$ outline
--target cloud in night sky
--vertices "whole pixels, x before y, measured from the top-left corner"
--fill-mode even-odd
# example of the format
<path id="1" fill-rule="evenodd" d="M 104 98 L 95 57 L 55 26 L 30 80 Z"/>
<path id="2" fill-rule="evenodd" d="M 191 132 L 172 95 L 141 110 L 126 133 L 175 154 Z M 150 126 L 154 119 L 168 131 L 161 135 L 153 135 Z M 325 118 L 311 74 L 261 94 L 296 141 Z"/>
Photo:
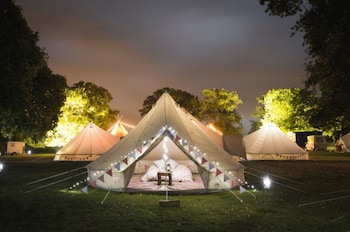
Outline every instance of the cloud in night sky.
<path id="1" fill-rule="evenodd" d="M 22 7 L 22 12 L 31 29 L 38 32 L 40 37 L 39 45 L 45 49 L 49 56 L 49 67 L 56 73 L 66 77 L 69 85 L 82 81 L 91 82 L 108 90 L 114 96 L 110 107 L 119 109 L 125 121 L 136 124 L 140 118 L 138 110 L 142 108 L 143 100 L 157 90 L 166 87 L 184 90 L 201 98 L 201 91 L 206 88 L 224 88 L 230 91 L 236 91 L 243 102 L 238 109 L 245 119 L 245 131 L 249 130 L 249 117 L 257 104 L 256 98 L 274 88 L 283 88 L 302 87 L 305 78 L 304 63 L 306 57 L 300 35 L 290 37 L 295 18 L 281 18 L 269 16 L 264 12 L 265 8 L 259 5 L 259 1 L 199 0 L 170 1 L 166 0 L 132 1 L 63 0 L 57 1 L 35 0 L 17 0 L 16 3 Z"/>

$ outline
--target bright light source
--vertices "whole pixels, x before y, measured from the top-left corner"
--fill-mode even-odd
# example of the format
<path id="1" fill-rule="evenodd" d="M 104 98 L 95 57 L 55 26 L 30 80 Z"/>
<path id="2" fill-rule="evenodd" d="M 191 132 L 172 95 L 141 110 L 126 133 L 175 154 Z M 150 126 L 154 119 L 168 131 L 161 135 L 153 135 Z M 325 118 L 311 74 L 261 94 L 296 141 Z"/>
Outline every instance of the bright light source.
<path id="1" fill-rule="evenodd" d="M 4 166 L 2 162 L 0 162 L 0 172 L 3 170 Z"/>
<path id="2" fill-rule="evenodd" d="M 28 155 L 31 155 L 32 153 L 31 149 L 30 151 L 29 149 L 27 152 Z"/>
<path id="3" fill-rule="evenodd" d="M 271 181 L 269 177 L 270 176 L 265 176 L 264 175 L 263 180 L 264 189 L 269 189 L 271 186 Z"/>

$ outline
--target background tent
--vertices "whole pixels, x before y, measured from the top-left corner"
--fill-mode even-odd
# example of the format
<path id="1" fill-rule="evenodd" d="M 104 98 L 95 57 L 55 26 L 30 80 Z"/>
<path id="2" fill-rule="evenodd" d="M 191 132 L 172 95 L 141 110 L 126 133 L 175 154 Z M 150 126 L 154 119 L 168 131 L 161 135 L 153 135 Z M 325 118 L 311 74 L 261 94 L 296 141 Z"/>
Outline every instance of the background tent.
<path id="1" fill-rule="evenodd" d="M 108 132 L 113 135 L 119 138 L 120 139 L 124 137 L 128 134 L 128 132 L 122 124 L 122 122 L 119 118 L 117 121 L 117 122 L 112 125 L 107 131 Z"/>
<path id="2" fill-rule="evenodd" d="M 340 137 L 336 144 L 336 151 L 339 152 L 350 152 L 350 132 L 346 134 L 345 135 Z"/>
<path id="3" fill-rule="evenodd" d="M 118 191 L 126 191 L 131 178 L 137 173 L 143 172 L 142 167 L 146 169 L 153 163 L 160 161 L 165 153 L 171 159 L 180 164 L 190 165 L 191 162 L 194 167 L 190 171 L 198 173 L 203 183 L 203 190 L 208 191 L 222 189 L 229 189 L 238 184 L 244 183 L 244 168 L 240 163 L 236 161 L 215 142 L 202 129 L 197 120 L 193 120 L 193 116 L 179 107 L 168 93 L 164 93 L 159 99 L 154 107 L 143 118 L 135 128 L 117 144 L 96 160 L 87 165 L 89 180 L 91 186 Z"/>
<path id="4" fill-rule="evenodd" d="M 246 149 L 247 160 L 308 160 L 308 153 L 291 140 L 288 136 L 283 133 L 275 124 L 271 123 L 264 126 L 258 130 L 250 134 L 243 137 L 244 144 Z"/>
<path id="5" fill-rule="evenodd" d="M 97 126 L 94 123 L 90 122 L 82 131 L 63 147 L 55 154 L 54 160 L 59 161 L 80 161 L 95 160 L 99 156 L 104 153 L 119 141 L 119 138 L 111 134 Z"/>

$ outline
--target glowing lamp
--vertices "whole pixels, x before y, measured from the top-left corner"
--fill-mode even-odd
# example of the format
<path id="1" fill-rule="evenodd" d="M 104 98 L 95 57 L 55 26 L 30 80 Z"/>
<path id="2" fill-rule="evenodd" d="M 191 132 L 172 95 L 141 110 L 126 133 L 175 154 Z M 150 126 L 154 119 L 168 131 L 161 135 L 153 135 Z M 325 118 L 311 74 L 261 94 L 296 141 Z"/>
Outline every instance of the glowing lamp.
<path id="1" fill-rule="evenodd" d="M 263 177 L 263 183 L 264 189 L 269 189 L 271 186 L 271 181 L 268 175 L 267 175 Z"/>

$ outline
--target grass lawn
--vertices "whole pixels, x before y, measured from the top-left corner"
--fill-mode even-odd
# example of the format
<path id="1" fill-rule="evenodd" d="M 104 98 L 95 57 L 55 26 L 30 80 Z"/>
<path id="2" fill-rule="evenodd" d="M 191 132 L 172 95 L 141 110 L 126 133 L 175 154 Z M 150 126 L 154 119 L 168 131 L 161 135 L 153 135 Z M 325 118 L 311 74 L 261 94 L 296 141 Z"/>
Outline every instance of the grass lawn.
<path id="1" fill-rule="evenodd" d="M 78 169 L 88 164 L 83 162 L 53 162 L 53 155 L 7 156 L 0 156 L 0 160 L 4 164 L 4 168 L 0 175 L 0 232 L 17 231 L 158 231 L 275 231 L 350 231 L 350 154 L 342 154 L 326 152 L 310 152 L 310 161 L 248 161 L 242 162 L 246 167 L 247 191 L 240 193 L 239 189 L 208 194 L 184 195 L 169 195 L 169 199 L 180 199 L 180 207 L 174 208 L 159 208 L 159 201 L 165 199 L 165 194 L 125 193 L 111 192 L 107 197 L 107 191 L 89 188 L 88 195 L 79 190 L 87 184 L 83 183 L 69 191 L 69 188 L 86 177 L 84 173 L 85 169 Z M 262 190 L 261 177 L 267 173 L 272 179 L 273 183 L 271 189 Z M 56 176 L 38 183 L 31 183 L 51 176 Z"/>

